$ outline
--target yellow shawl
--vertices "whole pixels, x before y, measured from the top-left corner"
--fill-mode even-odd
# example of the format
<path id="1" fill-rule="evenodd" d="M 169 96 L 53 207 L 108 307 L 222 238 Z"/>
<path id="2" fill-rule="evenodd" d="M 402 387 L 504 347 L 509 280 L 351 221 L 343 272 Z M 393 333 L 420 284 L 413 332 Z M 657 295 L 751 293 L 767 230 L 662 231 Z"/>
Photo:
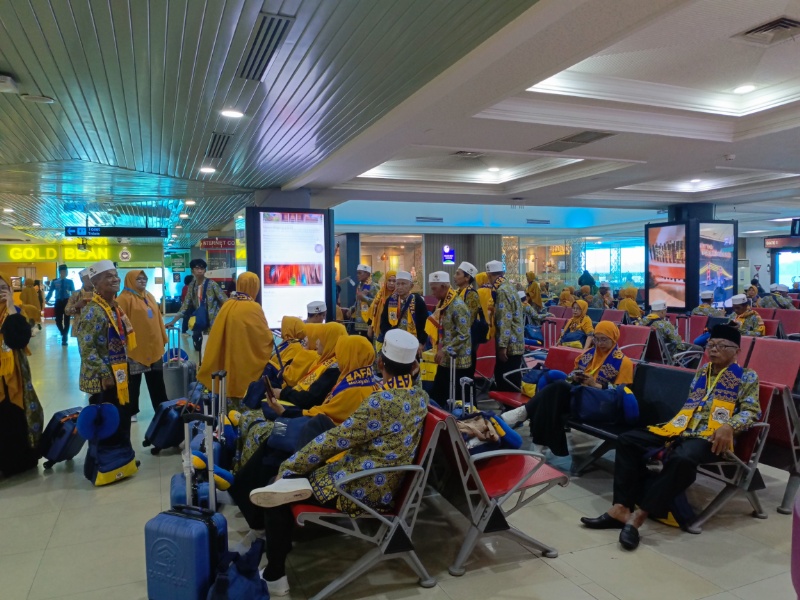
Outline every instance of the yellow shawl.
<path id="1" fill-rule="evenodd" d="M 307 391 L 312 384 L 332 365 L 336 362 L 335 350 L 337 341 L 341 337 L 347 336 L 347 332 L 344 326 L 339 323 L 329 323 L 319 324 L 315 331 L 316 339 L 320 342 L 317 359 L 310 369 L 294 388 L 298 391 Z M 311 334 L 309 334 L 309 340 L 311 340 Z"/>

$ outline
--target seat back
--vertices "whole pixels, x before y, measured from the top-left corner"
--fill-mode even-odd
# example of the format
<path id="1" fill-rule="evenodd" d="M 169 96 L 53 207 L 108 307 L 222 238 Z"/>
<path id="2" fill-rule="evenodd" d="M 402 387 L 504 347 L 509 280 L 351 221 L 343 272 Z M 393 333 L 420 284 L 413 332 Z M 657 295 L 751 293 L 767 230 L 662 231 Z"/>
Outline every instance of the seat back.
<path id="1" fill-rule="evenodd" d="M 757 447 L 759 445 L 759 441 L 766 433 L 763 428 L 752 428 L 742 433 L 736 440 L 734 450 L 735 455 L 740 458 L 743 462 L 748 463 Z M 767 422 L 771 415 L 770 407 L 772 399 L 776 395 L 777 390 L 774 386 L 767 384 L 759 384 L 759 402 L 761 410 L 761 417 L 757 422 Z"/>
<path id="2" fill-rule="evenodd" d="M 496 356 L 495 341 L 492 339 L 484 343 L 479 345 L 477 349 L 476 356 L 475 379 L 483 379 L 491 385 L 494 380 L 494 374 L 496 362 Z"/>
<path id="3" fill-rule="evenodd" d="M 777 309 L 775 312 L 775 319 L 781 322 L 784 333 L 788 335 L 795 334 L 800 334 L 800 310 L 782 309 Z"/>
<path id="4" fill-rule="evenodd" d="M 559 306 L 555 305 L 555 306 L 548 307 L 548 311 L 552 314 L 557 318 L 564 318 L 567 312 L 571 310 L 567 307 Z"/>
<path id="5" fill-rule="evenodd" d="M 542 328 L 544 340 L 544 347 L 548 349 L 555 346 L 567 321 L 567 318 L 548 318 L 543 323 Z"/>
<path id="6" fill-rule="evenodd" d="M 545 360 L 544 367 L 548 369 L 553 369 L 562 371 L 568 374 L 574 370 L 575 360 L 582 352 L 582 350 L 568 347 L 558 346 L 550 349 Z"/>
<path id="7" fill-rule="evenodd" d="M 708 317 L 706 327 L 710 332 L 717 324 L 724 324 L 730 322 L 731 318 L 727 316 L 723 317 Z"/>
<path id="8" fill-rule="evenodd" d="M 677 414 L 687 400 L 694 375 L 694 371 L 670 368 L 666 368 L 662 365 L 646 364 L 639 364 L 635 370 L 633 383 L 631 388 L 638 402 L 640 414 L 638 425 L 643 426 L 664 423 Z"/>
<path id="9" fill-rule="evenodd" d="M 775 315 L 775 308 L 768 308 L 754 307 L 754 311 L 758 313 L 763 319 L 774 319 Z"/>
<path id="10" fill-rule="evenodd" d="M 632 360 L 642 360 L 650 335 L 651 331 L 650 327 L 633 325 L 619 325 L 620 336 L 617 344 L 621 351 Z"/>
<path id="11" fill-rule="evenodd" d="M 667 313 L 666 318 L 673 325 L 677 327 L 678 323 L 677 322 L 678 315 L 675 313 Z"/>
<path id="12" fill-rule="evenodd" d="M 587 316 L 591 319 L 594 324 L 598 322 L 603 318 L 604 309 L 598 308 L 589 308 L 587 311 Z"/>
<path id="13" fill-rule="evenodd" d="M 761 382 L 775 384 L 793 390 L 800 370 L 800 345 L 793 341 L 762 338 L 755 338 L 752 350 L 746 365 L 757 373 Z"/>
<path id="14" fill-rule="evenodd" d="M 795 308 L 800 309 L 800 299 L 795 299 L 791 301 L 795 307 Z"/>
<path id="15" fill-rule="evenodd" d="M 603 312 L 601 320 L 604 321 L 609 321 L 619 325 L 621 324 L 627 311 L 615 309 L 607 309 Z"/>
<path id="16" fill-rule="evenodd" d="M 425 295 L 423 298 L 427 308 L 429 312 L 433 312 L 438 304 L 438 301 L 435 296 L 429 295 Z"/>
<path id="17" fill-rule="evenodd" d="M 688 328 L 689 332 L 686 341 L 690 343 L 705 332 L 709 318 L 705 315 L 692 315 L 689 317 Z"/>
<path id="18" fill-rule="evenodd" d="M 776 319 L 763 319 L 764 324 L 765 328 L 765 336 L 772 337 L 778 337 L 779 335 L 781 322 Z"/>

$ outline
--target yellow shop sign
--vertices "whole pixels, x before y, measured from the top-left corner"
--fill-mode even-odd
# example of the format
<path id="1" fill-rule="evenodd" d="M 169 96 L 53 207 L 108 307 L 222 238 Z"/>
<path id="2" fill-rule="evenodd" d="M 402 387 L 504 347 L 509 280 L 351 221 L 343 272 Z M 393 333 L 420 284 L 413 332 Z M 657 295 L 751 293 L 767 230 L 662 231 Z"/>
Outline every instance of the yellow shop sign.
<path id="1" fill-rule="evenodd" d="M 85 261 L 116 260 L 115 256 L 112 260 L 110 247 L 91 247 L 86 250 L 79 250 L 75 247 L 64 246 L 63 251 L 64 261 Z"/>
<path id="2" fill-rule="evenodd" d="M 57 248 L 49 246 L 6 246 L 8 260 L 13 261 L 33 262 L 40 261 L 55 261 L 57 258 Z"/>

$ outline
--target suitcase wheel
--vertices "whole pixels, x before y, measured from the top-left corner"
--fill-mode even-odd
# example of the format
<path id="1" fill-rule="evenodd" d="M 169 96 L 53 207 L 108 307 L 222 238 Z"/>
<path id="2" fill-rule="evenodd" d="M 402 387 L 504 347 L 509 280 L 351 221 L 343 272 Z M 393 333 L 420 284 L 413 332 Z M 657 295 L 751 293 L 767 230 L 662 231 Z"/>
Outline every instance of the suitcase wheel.
<path id="1" fill-rule="evenodd" d="M 157 455 L 160 453 L 161 449 L 154 447 L 152 449 L 151 447 L 150 453 L 153 455 Z"/>
<path id="2" fill-rule="evenodd" d="M 47 470 L 52 468 L 55 464 L 53 461 L 46 461 L 43 465 L 44 469 L 46 469 Z"/>

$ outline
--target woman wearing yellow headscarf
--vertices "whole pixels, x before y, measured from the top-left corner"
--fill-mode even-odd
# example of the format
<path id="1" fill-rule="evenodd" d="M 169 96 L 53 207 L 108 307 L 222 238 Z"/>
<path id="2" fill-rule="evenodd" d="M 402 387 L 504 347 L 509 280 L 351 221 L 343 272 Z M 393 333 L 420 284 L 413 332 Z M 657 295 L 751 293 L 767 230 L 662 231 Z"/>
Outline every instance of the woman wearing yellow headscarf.
<path id="1" fill-rule="evenodd" d="M 527 294 L 529 304 L 538 312 L 543 309 L 543 305 L 541 289 L 534 272 L 531 271 L 526 273 L 526 278 L 529 284 L 526 291 L 526 296 Z"/>
<path id="2" fill-rule="evenodd" d="M 489 331 L 487 335 L 487 340 L 494 338 L 495 330 L 494 317 L 493 319 L 494 305 L 493 288 L 489 280 L 487 272 L 480 272 L 475 275 L 475 280 L 482 310 L 486 320 L 489 325 Z"/>
<path id="3" fill-rule="evenodd" d="M 397 271 L 391 270 L 386 272 L 382 284 L 373 301 L 370 308 L 370 324 L 367 333 L 369 339 L 377 339 L 380 334 L 380 323 L 386 301 L 391 296 L 395 289 Z"/>
<path id="4" fill-rule="evenodd" d="M 286 365 L 283 376 L 283 382 L 282 387 L 295 387 L 309 372 L 319 359 L 319 355 L 316 350 L 316 345 L 321 330 L 324 324 L 310 323 L 304 323 L 304 344 L 297 350 L 291 363 Z"/>
<path id="5" fill-rule="evenodd" d="M 309 332 L 309 340 L 314 341 L 317 353 L 317 360 L 301 380 L 294 387 L 286 387 L 276 392 L 280 399 L 300 408 L 309 409 L 322 403 L 333 388 L 339 378 L 340 372 L 335 353 L 337 343 L 339 338 L 347 336 L 347 331 L 342 324 L 333 322 L 318 325 Z M 305 324 L 308 331 L 309 324 Z"/>
<path id="6" fill-rule="evenodd" d="M 573 316 L 565 325 L 559 338 L 557 345 L 562 345 L 579 348 L 586 347 L 590 336 L 593 332 L 593 327 L 591 319 L 587 316 L 588 304 L 582 300 L 576 300 L 572 306 L 572 310 Z"/>
<path id="7" fill-rule="evenodd" d="M 34 280 L 26 277 L 23 289 L 20 294 L 20 301 L 22 305 L 26 305 L 31 308 L 24 315 L 38 325 L 38 329 L 41 330 L 41 315 L 42 307 L 40 301 L 40 296 L 36 289 Z"/>
<path id="8" fill-rule="evenodd" d="M 7 477 L 36 468 L 40 454 L 38 450 L 43 424 L 43 411 L 33 386 L 31 373 L 27 357 L 31 353 L 26 349 L 31 336 L 30 325 L 13 302 L 13 291 L 10 277 L 0 273 L 0 380 L 0 465 L 0 473 Z"/>
<path id="9" fill-rule="evenodd" d="M 302 342 L 307 336 L 305 323 L 299 318 L 291 316 L 284 316 L 281 323 L 281 337 L 282 343 L 278 345 L 269 362 L 270 368 L 266 373 L 273 387 L 278 388 L 283 386 L 286 374 L 297 355 L 305 350 Z M 311 366 L 310 362 L 306 367 L 304 373 Z M 294 380 L 295 385 L 298 380 Z"/>
<path id="10" fill-rule="evenodd" d="M 139 411 L 139 400 L 142 378 L 144 374 L 154 411 L 163 402 L 168 401 L 162 370 L 162 359 L 167 337 L 159 305 L 155 299 L 146 289 L 148 279 L 143 270 L 132 270 L 126 274 L 123 289 L 117 299 L 117 303 L 128 317 L 136 334 L 136 347 L 127 351 L 129 377 L 128 387 L 131 413 L 133 420 Z"/>
<path id="11" fill-rule="evenodd" d="M 575 301 L 576 300 L 568 288 L 564 288 L 560 294 L 558 305 L 564 307 L 571 308 Z"/>
<path id="12" fill-rule="evenodd" d="M 240 399 L 245 396 L 249 384 L 261 376 L 272 355 L 273 349 L 273 336 L 260 303 L 255 301 L 260 289 L 260 281 L 257 275 L 251 272 L 243 272 L 237 279 L 236 291 L 231 296 L 230 301 L 223 304 L 211 328 L 202 364 L 198 371 L 198 380 L 211 389 L 211 374 L 222 369 L 227 371 L 227 393 L 233 409 L 238 409 Z"/>
<path id="13" fill-rule="evenodd" d="M 621 299 L 618 304 L 618 309 L 626 311 L 630 319 L 638 320 L 642 318 L 643 314 L 635 300 L 638 294 L 638 288 L 622 288 L 619 293 Z"/>

